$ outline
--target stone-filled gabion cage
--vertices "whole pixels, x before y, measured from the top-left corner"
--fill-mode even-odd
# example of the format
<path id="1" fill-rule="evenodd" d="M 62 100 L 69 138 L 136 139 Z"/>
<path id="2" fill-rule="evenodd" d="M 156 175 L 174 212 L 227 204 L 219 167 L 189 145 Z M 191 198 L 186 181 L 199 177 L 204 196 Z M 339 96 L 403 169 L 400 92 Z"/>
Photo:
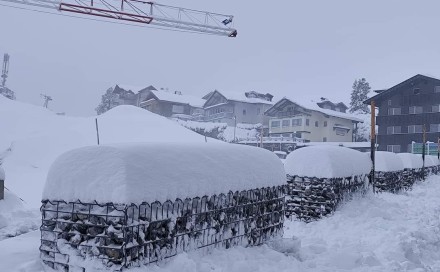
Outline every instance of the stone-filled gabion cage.
<path id="1" fill-rule="evenodd" d="M 59 193 L 47 185 L 61 178 L 61 172 L 70 172 L 65 169 L 49 175 L 44 195 L 55 195 L 57 198 L 43 200 L 41 208 L 42 217 L 40 254 L 43 262 L 51 268 L 61 271 L 95 271 L 101 269 L 112 271 L 118 271 L 159 262 L 181 253 L 197 249 L 228 248 L 234 246 L 252 246 L 259 245 L 271 238 L 281 236 L 283 232 L 284 210 L 285 174 L 281 163 L 276 155 L 266 150 L 253 147 L 239 146 L 237 151 L 224 151 L 225 147 L 203 147 L 191 146 L 199 149 L 211 159 L 226 153 L 244 159 L 238 153 L 249 152 L 248 157 L 266 156 L 266 163 L 280 172 L 274 186 L 260 187 L 265 182 L 254 180 L 257 175 L 266 178 L 270 177 L 257 169 L 256 176 L 248 180 L 259 187 L 241 190 L 237 190 L 245 180 L 241 173 L 251 174 L 247 170 L 243 171 L 238 170 L 233 173 L 238 179 L 235 183 L 223 181 L 233 188 L 228 193 L 206 194 L 201 197 L 174 198 L 174 201 L 140 201 L 136 197 L 132 203 L 116 198 L 115 202 L 104 202 L 108 197 L 100 196 L 97 201 L 70 200 L 68 196 L 73 195 L 77 196 L 83 194 L 84 199 L 90 199 L 94 195 L 79 191 Z M 213 188 L 206 188 L 197 192 L 217 191 L 225 186 L 216 183 L 223 178 L 214 173 L 206 174 L 216 182 L 206 184 Z M 164 188 L 157 186 L 158 191 L 153 196 L 145 195 L 146 200 L 162 194 L 169 196 L 181 191 L 177 188 Z M 94 147 L 87 150 L 71 151 L 67 158 L 76 152 L 99 154 L 102 149 L 109 149 L 113 152 L 114 147 Z M 196 169 L 181 169 L 183 177 Z M 132 189 L 147 192 L 141 188 L 155 187 L 151 184 Z M 75 180 L 86 178 L 87 170 L 84 175 L 78 174 Z M 53 167 L 64 169 L 57 161 Z M 127 196 L 137 193 L 129 190 Z M 73 179 L 62 184 L 68 186 Z M 115 148 L 127 152 L 127 148 Z M 193 191 L 183 188 L 179 188 L 187 192 Z M 84 162 L 78 168 L 88 165 Z M 138 146 L 133 151 L 139 152 Z M 184 148 L 188 153 L 191 148 Z M 168 183 L 165 178 L 161 181 Z M 147 144 L 146 148 L 153 147 Z"/>
<path id="2" fill-rule="evenodd" d="M 287 175 L 288 179 L 286 202 L 286 209 L 285 213 L 288 218 L 293 217 L 297 218 L 306 222 L 312 221 L 333 213 L 336 209 L 343 201 L 351 199 L 355 193 L 363 194 L 367 191 L 368 185 L 368 175 L 355 176 L 344 178 L 328 178 L 306 177 L 293 176 Z"/>
<path id="3" fill-rule="evenodd" d="M 176 255 L 181 252 L 208 247 L 220 247 L 227 248 L 238 245 L 246 246 L 259 245 L 270 237 L 282 235 L 284 215 L 283 207 L 284 203 L 283 188 L 279 186 L 238 192 L 182 200 L 159 202 L 125 205 L 73 202 L 53 201 L 44 201 L 42 207 L 41 245 L 40 250 L 43 261 L 51 267 L 69 271 L 69 255 L 59 246 L 60 242 L 77 251 L 81 257 L 95 257 L 103 260 L 105 265 L 116 270 L 126 267 L 157 262 Z"/>
<path id="4" fill-rule="evenodd" d="M 311 146 L 298 149 L 290 153 L 286 159 L 285 165 L 288 185 L 286 188 L 286 217 L 291 218 L 296 218 L 308 222 L 321 218 L 334 212 L 339 204 L 350 198 L 356 193 L 360 194 L 365 193 L 368 187 L 368 176 L 371 170 L 371 162 L 367 154 L 344 147 L 334 146 Z"/>

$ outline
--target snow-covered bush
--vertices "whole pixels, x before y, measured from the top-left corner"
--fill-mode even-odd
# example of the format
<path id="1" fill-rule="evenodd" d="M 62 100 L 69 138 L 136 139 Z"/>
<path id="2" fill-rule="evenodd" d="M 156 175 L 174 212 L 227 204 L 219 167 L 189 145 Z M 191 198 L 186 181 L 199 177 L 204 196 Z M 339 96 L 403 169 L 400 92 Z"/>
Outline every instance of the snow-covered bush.
<path id="1" fill-rule="evenodd" d="M 41 257 L 46 264 L 55 269 L 67 269 L 71 266 L 84 267 L 84 261 L 90 259 L 103 261 L 87 267 L 86 271 L 97 271 L 103 264 L 113 270 L 134 265 L 142 265 L 161 261 L 182 252 L 200 248 L 204 248 L 258 245 L 271 238 L 282 234 L 283 220 L 285 173 L 281 162 L 272 152 L 258 148 L 222 143 L 184 144 L 151 144 L 121 145 L 87 147 L 70 151 L 59 157 L 51 167 L 43 195 L 42 216 L 42 226 Z"/>

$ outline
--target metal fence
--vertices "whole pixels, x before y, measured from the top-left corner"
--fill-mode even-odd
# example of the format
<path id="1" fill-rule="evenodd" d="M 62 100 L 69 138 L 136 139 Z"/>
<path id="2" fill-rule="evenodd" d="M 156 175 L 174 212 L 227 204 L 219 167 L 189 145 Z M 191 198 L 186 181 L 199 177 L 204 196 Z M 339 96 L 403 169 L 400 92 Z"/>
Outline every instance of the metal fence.
<path id="1" fill-rule="evenodd" d="M 55 201 L 45 200 L 41 207 L 42 216 L 40 253 L 43 262 L 55 269 L 67 271 L 75 264 L 70 260 L 72 250 L 84 258 L 91 256 L 100 259 L 109 270 L 118 271 L 130 266 L 137 266 L 158 262 L 162 260 L 193 249 L 222 247 L 227 248 L 238 245 L 249 246 L 258 245 L 273 236 L 282 235 L 284 218 L 284 186 L 279 186 L 217 195 L 182 199 L 171 201 L 124 205 L 93 203 Z M 68 251 L 61 245 L 68 245 Z"/>

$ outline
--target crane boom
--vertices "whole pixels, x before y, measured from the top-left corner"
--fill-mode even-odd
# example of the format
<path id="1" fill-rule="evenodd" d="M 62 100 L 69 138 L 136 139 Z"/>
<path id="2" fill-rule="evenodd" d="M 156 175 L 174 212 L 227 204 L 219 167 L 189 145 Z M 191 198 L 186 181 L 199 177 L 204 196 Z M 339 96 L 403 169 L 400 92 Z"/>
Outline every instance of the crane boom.
<path id="1" fill-rule="evenodd" d="M 26 5 L 47 9 L 55 9 L 62 12 L 67 12 L 98 17 L 125 21 L 142 24 L 153 25 L 165 28 L 182 30 L 199 33 L 204 33 L 230 37 L 237 37 L 237 30 L 232 27 L 233 19 L 233 15 L 225 15 L 209 12 L 165 5 L 149 1 L 135 0 L 90 0 L 86 1 L 78 0 L 0 0 L 0 2 L 8 2 L 13 4 Z"/>

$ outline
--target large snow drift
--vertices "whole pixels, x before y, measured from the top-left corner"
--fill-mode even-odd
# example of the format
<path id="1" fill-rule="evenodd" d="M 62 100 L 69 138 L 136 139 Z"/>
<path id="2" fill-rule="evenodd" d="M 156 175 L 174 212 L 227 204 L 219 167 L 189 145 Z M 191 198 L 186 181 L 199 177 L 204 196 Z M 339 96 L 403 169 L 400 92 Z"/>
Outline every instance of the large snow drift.
<path id="1" fill-rule="evenodd" d="M 292 175 L 323 178 L 343 177 L 347 177 L 355 175 L 361 175 L 368 174 L 371 170 L 371 163 L 368 154 L 344 147 L 330 146 L 313 146 L 300 148 L 292 152 L 287 156 L 285 163 L 286 174 Z"/>
<path id="2" fill-rule="evenodd" d="M 381 151 L 376 151 L 375 154 L 375 171 L 385 171 L 383 172 L 399 171 L 403 170 L 405 168 L 404 164 L 400 158 L 397 154 L 391 152 Z"/>
<path id="3" fill-rule="evenodd" d="M 283 165 L 274 153 L 260 148 L 222 143 L 183 144 L 177 143 L 160 144 L 154 143 L 130 144 L 86 147 L 70 151 L 59 157 L 51 167 L 43 195 L 43 199 L 73 201 L 78 200 L 90 202 L 95 200 L 102 203 L 112 202 L 117 203 L 135 203 L 172 200 L 182 198 L 225 193 L 232 191 L 252 189 L 285 184 L 286 180 Z"/>
<path id="4" fill-rule="evenodd" d="M 404 168 L 413 169 L 422 168 L 423 166 L 423 161 L 421 157 L 415 154 L 409 153 L 398 153 L 397 155 L 401 160 L 403 164 Z"/>
<path id="5" fill-rule="evenodd" d="M 41 205 L 41 195 L 50 166 L 58 156 L 67 151 L 72 149 L 96 144 L 95 117 L 73 117 L 57 115 L 45 108 L 10 100 L 0 96 L 0 159 L 7 176 L 6 186 L 13 192 L 24 200 L 31 206 L 36 208 Z M 205 142 L 204 137 L 181 126 L 177 123 L 143 109 L 132 106 L 119 106 L 98 117 L 100 140 L 101 144 L 136 142 Z"/>

